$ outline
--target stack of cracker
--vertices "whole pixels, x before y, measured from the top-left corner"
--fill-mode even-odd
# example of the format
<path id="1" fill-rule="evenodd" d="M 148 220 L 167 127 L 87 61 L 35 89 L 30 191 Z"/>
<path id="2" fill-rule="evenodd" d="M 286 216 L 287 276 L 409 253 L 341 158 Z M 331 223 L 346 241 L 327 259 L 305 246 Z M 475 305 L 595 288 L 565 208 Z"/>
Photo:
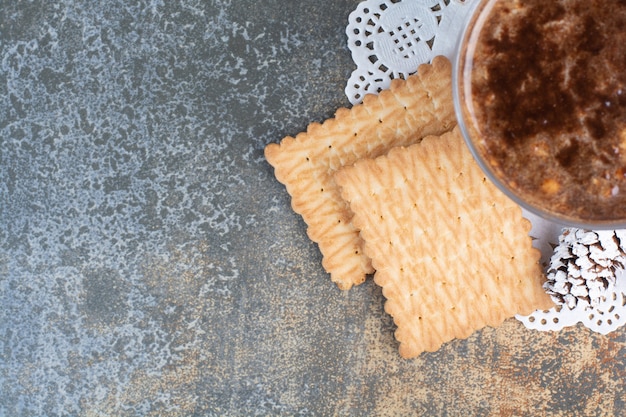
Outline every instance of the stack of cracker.
<path id="1" fill-rule="evenodd" d="M 363 245 L 358 232 L 351 223 L 352 213 L 348 205 L 342 198 L 333 178 L 333 174 L 342 167 L 351 165 L 361 158 L 373 158 L 383 155 L 395 146 L 406 146 L 417 142 L 427 135 L 439 135 L 452 129 L 456 125 L 451 87 L 451 63 L 444 57 L 437 57 L 429 64 L 421 65 L 416 74 L 405 80 L 394 80 L 390 88 L 377 96 L 366 96 L 362 104 L 337 111 L 335 118 L 328 120 L 322 124 L 314 123 L 309 126 L 307 132 L 283 139 L 280 144 L 269 144 L 265 150 L 265 157 L 274 168 L 277 179 L 284 184 L 292 198 L 292 208 L 302 216 L 308 227 L 307 232 L 311 240 L 317 243 L 323 256 L 323 266 L 340 289 L 348 289 L 363 282 L 368 274 L 373 272 L 370 259 L 363 254 Z"/>
<path id="2" fill-rule="evenodd" d="M 334 119 L 310 125 L 307 132 L 267 146 L 265 153 L 279 181 L 285 184 L 292 198 L 292 208 L 306 220 L 308 236 L 318 244 L 323 255 L 323 265 L 340 288 L 347 289 L 364 281 L 366 275 L 375 271 L 374 280 L 380 285 L 387 300 L 385 308 L 397 325 L 396 337 L 400 343 L 400 354 L 408 359 L 426 351 L 434 351 L 451 339 L 468 337 L 472 332 L 485 326 L 497 326 L 506 318 L 550 307 L 552 303 L 542 287 L 544 279 L 539 263 L 539 252 L 532 247 L 529 222 L 522 217 L 522 210 L 487 180 L 466 147 L 456 126 L 451 88 L 451 64 L 445 57 L 438 57 L 430 64 L 420 66 L 416 74 L 405 81 L 396 79 L 390 89 L 377 96 L 367 96 L 362 105 L 339 110 Z"/>

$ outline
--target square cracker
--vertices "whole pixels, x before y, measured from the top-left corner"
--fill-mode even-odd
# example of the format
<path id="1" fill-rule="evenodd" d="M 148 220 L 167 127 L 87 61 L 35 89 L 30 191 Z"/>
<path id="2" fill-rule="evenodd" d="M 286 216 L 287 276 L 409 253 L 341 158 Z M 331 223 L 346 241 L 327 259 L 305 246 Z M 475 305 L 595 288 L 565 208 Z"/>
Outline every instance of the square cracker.
<path id="1" fill-rule="evenodd" d="M 346 109 L 339 109 L 334 117 L 321 124 L 313 122 L 306 131 L 294 137 L 285 137 L 280 144 L 269 144 L 265 150 L 266 159 L 275 169 L 275 177 L 285 185 L 292 198 L 292 208 L 304 218 L 309 238 L 317 243 L 323 256 L 322 265 L 340 289 L 348 289 L 363 282 L 367 274 L 373 273 L 371 261 L 363 252 L 363 243 L 351 222 L 352 214 L 348 205 L 342 198 L 333 178 L 334 172 L 344 166 L 350 165 L 361 158 L 374 158 L 386 153 L 395 146 L 406 146 L 420 141 L 424 136 L 441 134 L 452 129 L 456 124 L 451 91 L 451 63 L 444 57 L 436 57 L 431 64 L 421 65 L 416 73 L 405 80 L 394 80 L 389 89 L 382 92 L 377 96 L 372 95 L 366 96 L 362 104 Z"/>
<path id="2" fill-rule="evenodd" d="M 391 150 L 388 155 L 372 160 L 363 160 L 336 173 L 335 178 L 354 214 L 353 223 L 360 230 L 365 243 L 365 250 L 376 270 L 374 281 L 380 285 L 386 298 L 385 309 L 394 319 L 400 354 L 408 359 L 425 351 L 435 351 L 444 343 L 455 338 L 466 338 L 474 331 L 486 326 L 494 327 L 515 314 L 524 314 L 553 305 L 541 286 L 544 279 L 539 263 L 540 252 L 532 247 L 529 221 L 523 218 L 521 209 L 485 178 L 465 144 L 457 128 L 439 137 L 426 137 L 419 145 Z"/>

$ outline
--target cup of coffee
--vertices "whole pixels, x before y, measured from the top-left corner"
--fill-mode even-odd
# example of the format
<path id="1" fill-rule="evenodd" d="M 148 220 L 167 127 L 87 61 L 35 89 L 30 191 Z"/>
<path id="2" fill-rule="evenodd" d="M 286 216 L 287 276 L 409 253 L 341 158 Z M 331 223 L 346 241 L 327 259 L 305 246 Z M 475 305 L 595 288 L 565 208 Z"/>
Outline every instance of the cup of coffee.
<path id="1" fill-rule="evenodd" d="M 458 120 L 466 142 L 488 178 L 521 206 L 542 217 L 565 225 L 595 229 L 626 228 L 626 0 L 474 0 L 473 11 L 459 43 L 453 77 L 454 98 Z"/>

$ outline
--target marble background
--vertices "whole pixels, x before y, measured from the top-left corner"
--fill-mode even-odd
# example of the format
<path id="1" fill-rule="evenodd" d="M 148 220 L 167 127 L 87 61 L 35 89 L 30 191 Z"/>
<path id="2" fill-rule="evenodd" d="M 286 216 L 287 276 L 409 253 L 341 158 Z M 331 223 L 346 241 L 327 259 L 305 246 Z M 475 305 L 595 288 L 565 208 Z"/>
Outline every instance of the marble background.
<path id="1" fill-rule="evenodd" d="M 556 333 L 532 332 L 513 319 L 497 329 L 484 329 L 466 340 L 449 342 L 440 350 L 409 361 L 398 357 L 392 320 L 384 313 L 382 292 L 370 281 L 345 293 L 337 289 L 321 268 L 319 250 L 306 238 L 304 222 L 291 211 L 289 197 L 262 156 L 264 145 L 304 130 L 309 122 L 325 120 L 348 103 L 343 91 L 354 65 L 346 45 L 347 18 L 359 0 L 183 0 L 83 1 L 6 0 L 0 6 L 0 416 L 59 416 L 418 415 L 622 415 L 626 399 L 626 337 L 622 329 L 604 337 L 579 326 Z"/>

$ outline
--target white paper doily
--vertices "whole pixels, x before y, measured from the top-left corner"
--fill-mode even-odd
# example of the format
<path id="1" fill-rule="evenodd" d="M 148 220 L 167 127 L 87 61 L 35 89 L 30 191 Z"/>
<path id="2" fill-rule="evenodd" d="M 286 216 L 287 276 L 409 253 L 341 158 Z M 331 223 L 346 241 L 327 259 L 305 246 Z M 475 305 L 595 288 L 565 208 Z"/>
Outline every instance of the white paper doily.
<path id="1" fill-rule="evenodd" d="M 348 45 L 357 68 L 352 74 L 345 89 L 346 95 L 353 105 L 359 103 L 368 92 L 376 94 L 390 85 L 392 79 L 405 78 L 416 71 L 420 64 L 430 62 L 436 55 L 444 55 L 451 59 L 454 55 L 457 42 L 469 9 L 468 3 L 475 0 L 368 0 L 359 4 L 356 10 L 351 13 L 346 31 L 348 38 Z"/>
<path id="2" fill-rule="evenodd" d="M 346 86 L 345 93 L 352 104 L 360 103 L 366 94 L 376 94 L 388 87 L 393 79 L 406 77 L 415 72 L 419 65 L 430 62 L 436 55 L 443 55 L 453 60 L 457 45 L 465 20 L 469 18 L 470 6 L 474 0 L 366 0 L 359 4 L 356 10 L 351 13 L 346 31 L 348 38 L 348 45 L 357 68 L 352 74 Z M 578 307 L 574 309 L 556 307 L 547 311 L 538 311 L 528 316 L 516 316 L 527 328 L 544 331 L 557 331 L 580 322 L 593 331 L 606 334 L 626 324 L 626 273 L 621 273 L 614 288 L 605 302 L 593 307 Z M 531 235 L 534 239 L 534 245 L 542 252 L 542 265 L 547 266 L 563 227 L 542 219 L 524 210 L 524 214 L 532 223 Z"/>
<path id="3" fill-rule="evenodd" d="M 607 334 L 626 324 L 626 309 L 624 305 L 626 302 L 626 274 L 622 273 L 618 274 L 615 287 L 608 294 L 607 300 L 593 307 L 589 307 L 585 308 L 581 302 L 577 307 L 571 310 L 564 306 L 559 308 L 555 308 L 545 311 L 537 311 L 528 316 L 516 316 L 527 328 L 536 330 L 547 331 L 558 331 L 566 327 L 575 325 L 581 323 L 593 331 L 603 334 Z"/>

